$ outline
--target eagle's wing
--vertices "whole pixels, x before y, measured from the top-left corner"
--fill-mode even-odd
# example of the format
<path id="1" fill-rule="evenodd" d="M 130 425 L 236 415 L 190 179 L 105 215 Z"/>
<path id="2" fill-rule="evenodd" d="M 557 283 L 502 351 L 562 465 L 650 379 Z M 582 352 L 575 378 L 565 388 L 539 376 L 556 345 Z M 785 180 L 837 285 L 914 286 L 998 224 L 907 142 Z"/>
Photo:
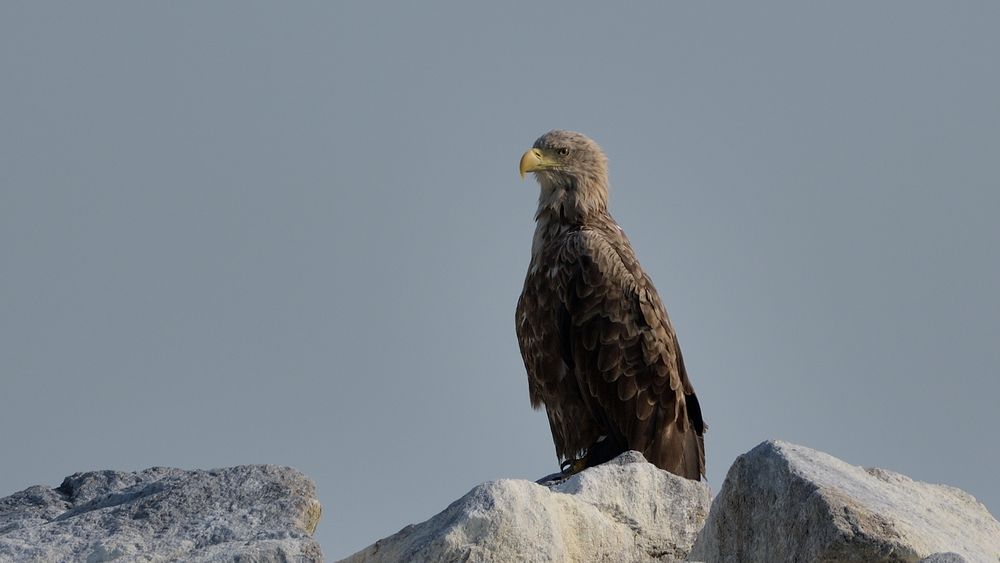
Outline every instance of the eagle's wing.
<path id="1" fill-rule="evenodd" d="M 603 430 L 593 418 L 589 403 L 581 394 L 570 367 L 572 363 L 568 345 L 563 336 L 568 327 L 562 296 L 573 271 L 549 255 L 540 268 L 530 270 L 517 305 L 515 323 L 517 337 L 528 378 L 530 402 L 533 408 L 545 407 L 556 453 L 560 461 L 578 457 L 601 436 Z M 552 249 L 558 254 L 562 254 L 560 247 Z"/>
<path id="2" fill-rule="evenodd" d="M 619 441 L 629 448 L 641 451 L 650 462 L 673 473 L 697 480 L 704 474 L 704 426 L 698 401 L 685 370 L 676 336 L 662 303 L 650 280 L 640 267 L 625 235 L 616 228 L 612 232 L 583 229 L 567 237 L 558 256 L 558 268 L 564 273 L 553 280 L 564 287 L 557 287 L 555 293 L 562 296 L 562 318 L 558 323 L 564 354 L 568 354 L 579 388 L 593 415 L 610 434 L 607 438 Z"/>

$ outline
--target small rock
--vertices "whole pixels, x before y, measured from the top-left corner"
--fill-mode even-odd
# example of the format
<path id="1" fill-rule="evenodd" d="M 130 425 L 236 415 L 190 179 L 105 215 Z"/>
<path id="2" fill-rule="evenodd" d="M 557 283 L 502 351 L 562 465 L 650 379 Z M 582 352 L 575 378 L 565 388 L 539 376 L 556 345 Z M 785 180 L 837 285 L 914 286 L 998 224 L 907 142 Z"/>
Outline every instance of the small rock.
<path id="1" fill-rule="evenodd" d="M 924 558 L 919 561 L 919 563 L 968 563 L 968 560 L 957 553 L 949 552 L 947 553 L 937 553 Z"/>

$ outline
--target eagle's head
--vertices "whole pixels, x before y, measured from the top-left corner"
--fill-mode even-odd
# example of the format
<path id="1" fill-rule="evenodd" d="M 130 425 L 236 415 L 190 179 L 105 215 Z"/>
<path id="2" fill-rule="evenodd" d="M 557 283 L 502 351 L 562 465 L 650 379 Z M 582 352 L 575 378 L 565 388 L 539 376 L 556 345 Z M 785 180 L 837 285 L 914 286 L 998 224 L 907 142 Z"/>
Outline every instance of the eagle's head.
<path id="1" fill-rule="evenodd" d="M 525 152 L 520 161 L 519 170 L 522 178 L 526 172 L 533 172 L 541 187 L 538 212 L 538 218 L 549 211 L 565 219 L 575 222 L 584 220 L 592 214 L 606 212 L 608 192 L 607 159 L 600 147 L 592 140 L 583 134 L 571 131 L 553 130 L 538 138 L 531 149 Z"/>

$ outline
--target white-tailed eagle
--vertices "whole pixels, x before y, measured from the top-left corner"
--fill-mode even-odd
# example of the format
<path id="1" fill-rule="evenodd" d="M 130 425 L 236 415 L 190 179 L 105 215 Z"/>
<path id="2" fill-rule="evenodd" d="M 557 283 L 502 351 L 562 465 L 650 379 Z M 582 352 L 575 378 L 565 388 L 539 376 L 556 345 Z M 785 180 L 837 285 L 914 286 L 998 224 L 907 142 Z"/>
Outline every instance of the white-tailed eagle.
<path id="1" fill-rule="evenodd" d="M 557 456 L 568 474 L 608 460 L 625 451 L 638 450 L 657 467 L 696 481 L 705 474 L 703 434 L 706 429 L 697 397 L 686 372 L 677 337 L 658 294 L 637 259 L 626 235 L 608 212 L 607 160 L 597 143 L 579 133 L 555 130 L 542 135 L 520 159 L 520 173 L 533 172 L 541 186 L 529 267 L 516 312 L 516 331 L 528 377 L 531 406 L 545 406 Z"/>

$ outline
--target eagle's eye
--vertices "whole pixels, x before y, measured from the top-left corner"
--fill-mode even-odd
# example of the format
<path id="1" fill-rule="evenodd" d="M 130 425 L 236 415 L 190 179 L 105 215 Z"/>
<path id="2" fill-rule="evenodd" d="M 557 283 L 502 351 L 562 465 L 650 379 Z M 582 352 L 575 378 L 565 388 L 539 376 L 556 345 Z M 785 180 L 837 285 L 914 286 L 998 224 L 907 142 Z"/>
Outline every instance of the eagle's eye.
<path id="1" fill-rule="evenodd" d="M 559 155 L 564 156 L 568 155 L 570 151 L 568 148 L 564 147 L 559 149 L 557 151 Z"/>

